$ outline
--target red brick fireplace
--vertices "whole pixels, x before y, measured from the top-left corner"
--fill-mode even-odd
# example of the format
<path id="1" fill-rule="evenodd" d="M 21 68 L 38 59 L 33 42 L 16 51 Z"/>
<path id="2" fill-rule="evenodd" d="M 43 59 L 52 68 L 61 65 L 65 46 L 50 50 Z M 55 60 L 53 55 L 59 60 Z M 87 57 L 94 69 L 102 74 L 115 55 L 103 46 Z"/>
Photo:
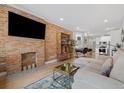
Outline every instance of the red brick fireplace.
<path id="1" fill-rule="evenodd" d="M 45 49 L 44 42 L 45 44 L 44 40 L 40 40 L 27 38 L 14 37 L 8 36 L 8 38 L 5 45 L 6 51 L 6 63 L 8 64 L 7 69 L 9 73 L 14 72 L 21 71 L 22 67 L 22 61 L 25 61 L 23 60 L 22 59 L 22 54 L 24 57 L 24 54 L 31 55 L 32 55 L 33 52 L 36 58 L 36 65 L 39 66 L 43 64 L 44 64 L 45 58 Z"/>

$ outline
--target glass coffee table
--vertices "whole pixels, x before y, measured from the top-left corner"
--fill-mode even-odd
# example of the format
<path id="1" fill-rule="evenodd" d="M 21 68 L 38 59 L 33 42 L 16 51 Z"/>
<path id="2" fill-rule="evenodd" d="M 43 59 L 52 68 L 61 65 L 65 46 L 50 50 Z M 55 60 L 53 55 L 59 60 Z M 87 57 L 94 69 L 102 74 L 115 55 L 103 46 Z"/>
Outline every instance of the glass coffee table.
<path id="1" fill-rule="evenodd" d="M 76 66 L 71 63 L 65 63 L 63 64 L 62 64 L 58 66 L 55 67 L 53 71 L 53 80 L 62 85 L 63 87 L 71 89 L 69 88 L 71 88 L 71 84 L 73 81 L 73 77 L 76 72 L 76 71 L 80 68 Z M 59 73 L 59 75 L 56 75 L 56 73 Z M 63 82 L 58 82 L 61 81 Z"/>

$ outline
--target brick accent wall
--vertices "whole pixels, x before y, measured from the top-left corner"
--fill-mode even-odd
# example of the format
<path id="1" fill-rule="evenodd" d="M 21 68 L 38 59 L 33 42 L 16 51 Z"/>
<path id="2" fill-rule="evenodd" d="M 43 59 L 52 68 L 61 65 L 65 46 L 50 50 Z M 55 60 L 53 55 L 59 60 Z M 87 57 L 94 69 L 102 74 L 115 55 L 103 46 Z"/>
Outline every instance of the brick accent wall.
<path id="1" fill-rule="evenodd" d="M 57 47 L 59 43 L 57 43 L 57 35 L 62 32 L 71 34 L 73 33 L 63 28 L 53 24 L 49 23 L 46 21 L 42 19 L 25 12 L 9 6 L 5 5 L 0 5 L 0 57 L 5 57 L 7 65 L 7 69 L 8 73 L 13 73 L 19 71 L 21 71 L 21 54 L 23 53 L 32 52 L 36 52 L 36 62 L 38 66 L 40 66 L 44 64 L 46 60 L 47 61 L 49 60 L 56 59 L 57 57 L 57 51 L 58 51 Z M 46 25 L 46 33 L 45 40 L 35 39 L 30 38 L 16 37 L 12 36 L 8 36 L 8 11 L 10 11 L 32 19 L 39 22 L 47 24 Z"/>
<path id="2" fill-rule="evenodd" d="M 45 38 L 46 44 L 46 49 L 45 54 L 46 54 L 45 58 L 46 56 L 45 60 L 48 61 L 54 59 L 58 58 L 57 57 L 57 54 L 60 54 L 61 50 L 61 33 L 69 34 L 71 37 L 72 38 L 73 33 L 68 30 L 61 27 L 57 26 L 53 24 L 48 23 L 50 24 L 47 25 L 46 36 L 46 40 Z"/>

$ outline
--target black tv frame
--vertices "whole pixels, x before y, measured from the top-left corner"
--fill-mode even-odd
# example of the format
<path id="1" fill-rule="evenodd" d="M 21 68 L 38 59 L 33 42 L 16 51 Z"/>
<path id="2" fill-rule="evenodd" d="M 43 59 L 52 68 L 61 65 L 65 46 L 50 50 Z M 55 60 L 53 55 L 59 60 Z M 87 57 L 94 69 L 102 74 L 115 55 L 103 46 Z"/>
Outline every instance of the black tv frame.
<path id="1" fill-rule="evenodd" d="M 11 36 L 22 37 L 26 38 L 41 39 L 45 39 L 45 36 L 46 24 L 41 23 L 26 17 L 20 15 L 13 12 L 8 11 L 8 35 Z"/>

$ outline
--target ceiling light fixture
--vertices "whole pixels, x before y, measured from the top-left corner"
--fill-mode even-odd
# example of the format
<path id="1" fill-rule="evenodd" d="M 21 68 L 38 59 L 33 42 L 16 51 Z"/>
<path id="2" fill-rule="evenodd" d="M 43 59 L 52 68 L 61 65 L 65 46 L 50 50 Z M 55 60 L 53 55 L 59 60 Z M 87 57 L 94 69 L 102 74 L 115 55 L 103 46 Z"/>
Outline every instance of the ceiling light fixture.
<path id="1" fill-rule="evenodd" d="M 80 29 L 77 25 L 76 29 L 79 30 Z"/>
<path id="2" fill-rule="evenodd" d="M 104 23 L 107 23 L 109 21 L 106 19 L 105 18 Z"/>
<path id="3" fill-rule="evenodd" d="M 61 18 L 60 17 L 60 21 L 63 21 L 65 19 Z"/>

